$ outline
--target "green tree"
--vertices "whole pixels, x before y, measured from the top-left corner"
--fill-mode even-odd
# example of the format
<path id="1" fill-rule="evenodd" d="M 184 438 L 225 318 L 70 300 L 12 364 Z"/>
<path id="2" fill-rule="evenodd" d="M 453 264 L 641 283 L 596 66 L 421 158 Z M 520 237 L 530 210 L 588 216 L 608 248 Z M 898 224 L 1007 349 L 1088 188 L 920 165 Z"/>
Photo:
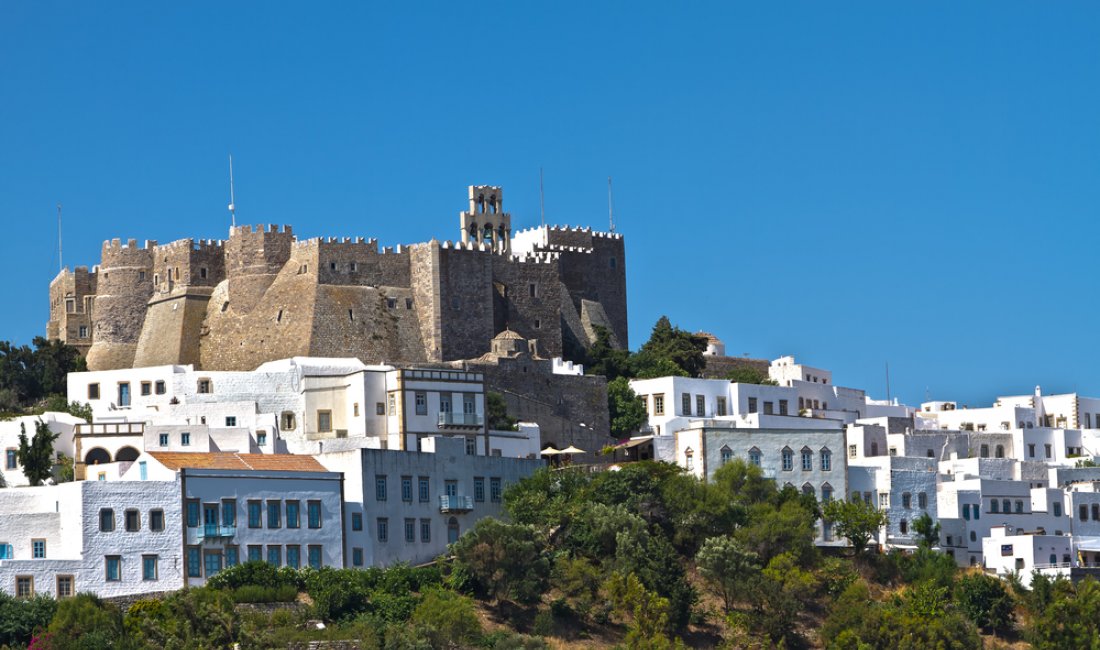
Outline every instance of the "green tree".
<path id="1" fill-rule="evenodd" d="M 669 601 L 647 589 L 635 575 L 615 572 L 604 585 L 616 611 L 629 618 L 631 623 L 623 645 L 627 648 L 649 648 L 670 646 L 670 642 L 666 634 L 669 629 Z"/>
<path id="2" fill-rule="evenodd" d="M 18 599 L 0 591 L 0 646 L 23 647 L 31 641 L 32 635 L 48 626 L 56 610 L 57 601 L 47 596 L 38 596 L 28 599 Z"/>
<path id="3" fill-rule="evenodd" d="M 930 549 L 939 544 L 939 538 L 941 527 L 939 523 L 934 521 L 929 514 L 925 512 L 915 519 L 912 524 L 912 528 L 917 537 L 918 545 L 923 548 Z"/>
<path id="4" fill-rule="evenodd" d="M 490 391 L 486 393 L 486 407 L 488 428 L 493 430 L 506 431 L 513 431 L 517 429 L 516 425 L 519 420 L 508 414 L 506 401 L 500 393 Z"/>
<path id="5" fill-rule="evenodd" d="M 610 330 L 600 325 L 593 325 L 596 339 L 587 352 L 585 363 L 585 370 L 588 375 L 603 375 L 610 382 L 620 377 L 628 377 L 632 375 L 629 351 L 618 347 L 614 344 Z"/>
<path id="6" fill-rule="evenodd" d="M 706 350 L 707 340 L 703 337 L 697 336 L 672 325 L 666 315 L 662 316 L 654 326 L 650 338 L 639 350 L 639 356 L 649 357 L 656 360 L 667 360 L 679 367 L 687 376 L 698 377 L 705 367 L 705 359 L 702 353 Z"/>
<path id="7" fill-rule="evenodd" d="M 778 385 L 778 383 L 770 378 L 766 371 L 762 371 L 753 366 L 745 364 L 736 366 L 726 374 L 725 378 L 734 383 L 769 385 Z"/>
<path id="8" fill-rule="evenodd" d="M 716 471 L 713 479 L 715 484 L 723 494 L 735 501 L 744 505 L 753 505 L 768 502 L 774 498 L 777 493 L 775 481 L 765 478 L 761 468 L 740 458 L 734 458 Z"/>
<path id="9" fill-rule="evenodd" d="M 508 600 L 524 603 L 535 602 L 545 590 L 549 582 L 550 564 L 546 553 L 545 542 L 533 527 L 519 524 L 508 524 L 489 517 L 478 521 L 473 528 L 450 547 L 455 557 L 456 570 L 465 571 L 484 594 L 496 599 L 498 604 Z"/>
<path id="10" fill-rule="evenodd" d="M 32 439 L 28 442 L 25 425 L 21 424 L 21 432 L 19 436 L 19 446 L 16 452 L 16 457 L 31 486 L 38 486 L 52 476 L 54 460 L 53 444 L 60 434 L 51 431 L 46 423 L 38 419 L 35 424 L 35 433 Z"/>
<path id="11" fill-rule="evenodd" d="M 696 556 L 696 563 L 700 574 L 717 595 L 722 598 L 726 613 L 730 612 L 738 594 L 746 592 L 746 587 L 759 573 L 758 555 L 747 550 L 735 539 L 729 536 L 707 538 Z"/>
<path id="12" fill-rule="evenodd" d="M 52 394 L 46 398 L 45 403 L 42 405 L 41 412 L 58 412 L 67 413 L 91 423 L 93 418 L 93 412 L 90 404 L 74 401 L 70 402 L 66 400 L 65 396 L 61 394 Z"/>
<path id="13" fill-rule="evenodd" d="M 61 648 L 71 648 L 79 644 L 83 647 L 109 647 L 123 636 L 123 623 L 121 611 L 114 605 L 103 601 L 93 594 L 82 593 L 59 601 L 56 612 L 48 628 L 53 646 Z M 95 643 L 91 643 L 89 635 L 95 636 Z"/>
<path id="14" fill-rule="evenodd" d="M 955 586 L 955 600 L 961 611 L 980 627 L 997 631 L 1004 631 L 1011 628 L 1015 602 L 1001 580 L 981 573 L 968 573 L 958 580 Z"/>
<path id="15" fill-rule="evenodd" d="M 647 420 L 647 413 L 644 404 L 633 391 L 626 377 L 618 377 L 607 384 L 610 427 L 612 437 L 619 439 L 627 437 L 632 433 L 638 431 Z"/>
<path id="16" fill-rule="evenodd" d="M 473 646 L 482 634 L 482 628 L 473 603 L 470 598 L 454 592 L 441 589 L 431 589 L 413 612 L 411 618 L 413 624 L 426 630 L 433 648 L 462 647 Z"/>
<path id="17" fill-rule="evenodd" d="M 834 523 L 837 534 L 847 538 L 851 543 L 857 556 L 861 554 L 881 528 L 887 524 L 887 514 L 860 500 L 849 501 L 843 500 L 832 500 L 823 508 L 823 516 Z"/>

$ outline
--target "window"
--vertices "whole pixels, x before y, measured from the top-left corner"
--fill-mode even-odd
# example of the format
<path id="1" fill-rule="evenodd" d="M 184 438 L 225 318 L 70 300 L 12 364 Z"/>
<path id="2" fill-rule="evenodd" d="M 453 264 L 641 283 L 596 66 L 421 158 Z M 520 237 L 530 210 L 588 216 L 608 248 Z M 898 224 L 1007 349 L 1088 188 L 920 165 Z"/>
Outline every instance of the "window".
<path id="1" fill-rule="evenodd" d="M 288 545 L 286 548 L 286 566 L 296 569 L 300 568 L 301 564 L 300 551 L 300 545 Z"/>
<path id="2" fill-rule="evenodd" d="M 476 455 L 476 442 L 475 438 L 471 437 L 467 437 L 465 441 L 465 447 L 466 455 Z"/>
<path id="3" fill-rule="evenodd" d="M 153 532 L 162 532 L 164 529 L 164 512 L 160 509 L 154 509 L 149 512 L 149 530 Z"/>
<path id="4" fill-rule="evenodd" d="M 911 494 L 908 492 L 904 492 L 902 495 L 902 507 L 906 509 L 911 509 Z"/>
<path id="5" fill-rule="evenodd" d="M 363 531 L 363 517 L 362 513 L 356 512 L 351 515 L 352 523 L 352 531 Z"/>
<path id="6" fill-rule="evenodd" d="M 988 444 L 980 444 L 980 457 L 985 458 L 989 458 L 989 448 Z"/>
<path id="7" fill-rule="evenodd" d="M 102 532 L 113 532 L 115 527 L 114 522 L 114 514 L 113 509 L 107 508 L 100 509 L 99 520 L 99 530 Z"/>
<path id="8" fill-rule="evenodd" d="M 820 450 L 820 459 L 821 471 L 831 471 L 831 452 L 828 448 Z"/>
<path id="9" fill-rule="evenodd" d="M 412 502 L 412 476 L 401 476 L 401 499 L 405 502 Z"/>
<path id="10" fill-rule="evenodd" d="M 237 427 L 237 420 L 236 416 L 225 416 L 225 427 L 230 428 Z"/>
<path id="11" fill-rule="evenodd" d="M 1012 513 L 1011 506 L 1009 499 L 1004 499 L 1002 500 L 1003 508 L 1003 512 L 1006 513 Z"/>
<path id="12" fill-rule="evenodd" d="M 146 581 L 153 581 L 158 580 L 158 555 L 142 555 L 142 579 Z"/>
<path id="13" fill-rule="evenodd" d="M 159 447 L 167 447 L 169 444 L 169 434 L 165 433 L 161 433 L 158 437 Z"/>
<path id="14" fill-rule="evenodd" d="M 0 542 L 0 560 L 7 559 L 13 559 L 13 552 L 11 544 L 9 543 Z"/>
<path id="15" fill-rule="evenodd" d="M 721 465 L 725 465 L 732 460 L 732 450 L 727 446 L 723 446 L 720 451 Z"/>
<path id="16" fill-rule="evenodd" d="M 130 384 L 127 382 L 120 382 L 118 385 L 118 407 L 127 407 L 131 405 L 130 394 Z"/>
<path id="17" fill-rule="evenodd" d="M 415 392 L 415 415 L 427 415 L 427 398 L 425 392 Z"/>
<path id="18" fill-rule="evenodd" d="M 716 416 L 723 416 L 727 415 L 726 402 L 726 397 L 717 397 L 716 402 Z"/>
<path id="19" fill-rule="evenodd" d="M 425 503 L 429 501 L 429 477 L 420 476 L 418 480 L 418 502 Z"/>
<path id="20" fill-rule="evenodd" d="M 908 533 L 908 523 L 906 519 L 901 519 L 899 523 L 899 527 L 900 533 L 904 535 Z"/>
<path id="21" fill-rule="evenodd" d="M 856 458 L 858 453 L 857 445 L 848 445 L 848 458 Z"/>
<path id="22" fill-rule="evenodd" d="M 136 532 L 140 531 L 140 515 L 138 510 L 134 509 L 127 509 L 124 514 L 124 527 L 127 532 Z"/>
<path id="23" fill-rule="evenodd" d="M 257 445 L 262 447 L 267 445 L 267 436 L 266 432 L 260 431 L 257 434 Z"/>
<path id="24" fill-rule="evenodd" d="M 1063 513 L 1062 512 L 1062 504 L 1059 502 L 1053 502 L 1052 505 L 1052 512 L 1053 516 L 1057 517 L 1061 517 Z"/>
<path id="25" fill-rule="evenodd" d="M 765 401 L 763 404 L 763 414 L 770 415 L 774 414 L 774 403 L 770 401 Z"/>
<path id="26" fill-rule="evenodd" d="M 262 546 L 258 545 L 248 545 L 248 562 L 257 562 L 262 560 Z"/>
<path id="27" fill-rule="evenodd" d="M 16 598 L 32 598 L 34 594 L 33 576 L 16 576 Z"/>
<path id="28" fill-rule="evenodd" d="M 152 386 L 151 382 L 145 381 L 140 382 L 140 394 L 143 396 L 147 396 L 151 395 L 152 391 Z"/>
<path id="29" fill-rule="evenodd" d="M 384 475 L 376 475 L 376 501 L 387 501 L 387 477 Z"/>
<path id="30" fill-rule="evenodd" d="M 696 414 L 701 417 L 705 416 L 705 397 L 701 395 L 696 395 Z"/>
<path id="31" fill-rule="evenodd" d="M 779 415 L 788 415 L 788 400 L 779 400 Z"/>
<path id="32" fill-rule="evenodd" d="M 490 501 L 494 503 L 500 503 L 502 499 L 502 485 L 500 477 L 490 477 Z"/>
<path id="33" fill-rule="evenodd" d="M 995 448 L 995 458 L 1004 458 L 1005 454 L 1004 445 L 997 445 Z"/>
<path id="34" fill-rule="evenodd" d="M 6 449 L 6 469 L 11 470 L 16 469 L 17 465 L 17 449 Z"/>
<path id="35" fill-rule="evenodd" d="M 782 465 L 782 469 L 785 471 L 789 471 L 793 470 L 793 451 L 789 448 L 784 448 L 781 453 Z"/>
<path id="36" fill-rule="evenodd" d="M 821 491 L 821 503 L 826 504 L 832 501 L 833 495 L 833 488 L 827 483 L 822 486 Z"/>
<path id="37" fill-rule="evenodd" d="M 918 495 L 918 507 L 922 509 L 926 509 L 928 500 L 926 492 L 920 492 Z"/>
<path id="38" fill-rule="evenodd" d="M 46 539 L 32 539 L 32 559 L 46 559 Z"/>
<path id="39" fill-rule="evenodd" d="M 114 582 L 121 581 L 121 556 L 115 555 L 105 556 L 105 579 L 109 582 Z"/>
<path id="40" fill-rule="evenodd" d="M 806 482 L 802 487 L 802 494 L 809 496 L 815 496 L 815 491 L 811 483 Z"/>
<path id="41" fill-rule="evenodd" d="M 318 410 L 317 414 L 318 432 L 331 432 L 332 430 L 331 410 Z"/>
<path id="42" fill-rule="evenodd" d="M 84 339 L 88 337 L 88 326 L 84 325 L 80 325 L 78 329 L 78 338 Z"/>
<path id="43" fill-rule="evenodd" d="M 100 385 L 97 383 L 93 383 L 88 385 L 87 390 L 87 396 L 89 400 L 96 400 L 100 399 Z"/>
<path id="44" fill-rule="evenodd" d="M 275 567 L 280 567 L 282 563 L 282 547 L 278 545 L 269 545 L 267 548 L 267 563 Z"/>
<path id="45" fill-rule="evenodd" d="M 654 394 L 653 397 L 653 401 L 654 415 L 661 416 L 659 415 L 664 415 L 664 394 Z"/>
<path id="46" fill-rule="evenodd" d="M 971 516 L 970 512 L 971 512 L 969 504 L 963 504 L 962 510 L 963 520 L 970 520 Z"/>
<path id="47" fill-rule="evenodd" d="M 877 442 L 872 442 L 871 445 L 871 456 L 877 456 L 878 454 L 878 446 Z"/>
<path id="48" fill-rule="evenodd" d="M 748 397 L 748 413 L 757 413 L 757 397 Z"/>
<path id="49" fill-rule="evenodd" d="M 474 477 L 474 500 L 477 502 L 485 502 L 485 481 L 484 477 Z"/>
<path id="50" fill-rule="evenodd" d="M 808 448 L 801 449 L 801 466 L 803 471 L 812 471 L 812 461 L 813 455 L 812 451 Z"/>
<path id="51" fill-rule="evenodd" d="M 322 517 L 321 502 L 316 500 L 307 501 L 308 517 L 308 527 L 311 529 L 319 529 L 322 525 Z"/>
<path id="52" fill-rule="evenodd" d="M 404 520 L 405 540 L 408 543 L 415 543 L 415 519 L 408 518 Z"/>
<path id="53" fill-rule="evenodd" d="M 388 411 L 389 416 L 396 415 L 396 395 L 393 393 L 389 393 L 387 397 Z"/>
<path id="54" fill-rule="evenodd" d="M 248 512 L 248 528 L 259 528 L 262 526 L 261 521 L 261 514 L 262 506 L 260 500 L 249 500 L 247 504 Z"/>
<path id="55" fill-rule="evenodd" d="M 358 418 L 360 414 L 360 409 L 359 404 L 360 403 L 357 402 L 353 403 L 353 417 L 354 417 Z"/>
<path id="56" fill-rule="evenodd" d="M 291 529 L 295 529 L 300 528 L 300 502 L 296 500 L 288 500 L 286 503 L 286 528 Z"/>
<path id="57" fill-rule="evenodd" d="M 1023 500 L 1016 500 L 1014 503 L 1014 513 L 1023 513 L 1024 511 L 1023 504 Z"/>
<path id="58" fill-rule="evenodd" d="M 1048 459 L 1052 458 L 1052 445 L 1050 444 L 1046 444 L 1044 445 L 1045 449 L 1045 457 Z"/>
<path id="59" fill-rule="evenodd" d="M 388 542 L 388 518 L 378 518 L 376 524 L 377 538 L 380 543 L 384 543 Z"/>
<path id="60" fill-rule="evenodd" d="M 74 577 L 71 575 L 58 575 L 56 578 L 56 596 L 58 599 L 70 597 L 74 595 Z"/>
<path id="61" fill-rule="evenodd" d="M 970 507 L 972 507 L 974 520 L 980 520 L 980 504 L 974 504 Z"/>
<path id="62" fill-rule="evenodd" d="M 186 523 L 188 527 L 197 527 L 199 524 L 199 500 L 189 499 L 186 503 Z"/>
<path id="63" fill-rule="evenodd" d="M 197 381 L 197 392 L 200 394 L 208 394 L 212 393 L 212 383 L 210 379 L 206 378 L 202 378 Z"/>
<path id="64" fill-rule="evenodd" d="M 181 434 L 181 446 L 190 446 L 190 433 L 186 432 Z"/>
<path id="65" fill-rule="evenodd" d="M 282 503 L 280 500 L 269 500 L 267 503 L 267 528 L 272 529 L 277 529 L 281 527 Z"/>
<path id="66" fill-rule="evenodd" d="M 1100 504 L 1093 503 L 1095 504 L 1091 504 L 1092 518 L 1095 521 L 1100 520 Z"/>
<path id="67" fill-rule="evenodd" d="M 969 535 L 971 543 L 972 542 L 976 542 L 977 540 L 976 532 L 974 531 L 970 531 Z M 975 564 L 974 559 L 972 556 L 972 564 Z"/>
<path id="68" fill-rule="evenodd" d="M 688 471 L 692 471 L 694 468 L 694 452 L 690 447 L 685 450 L 685 467 Z"/>
<path id="69" fill-rule="evenodd" d="M 385 405 L 381 402 L 376 402 L 376 415 L 380 416 L 385 415 Z"/>
<path id="70" fill-rule="evenodd" d="M 754 447 L 749 450 L 749 460 L 750 464 L 760 467 L 762 463 L 762 453 L 758 448 Z"/>
<path id="71" fill-rule="evenodd" d="M 430 543 L 431 539 L 431 523 L 430 519 L 420 519 L 421 537 L 421 543 Z"/>
<path id="72" fill-rule="evenodd" d="M 319 545 L 310 545 L 308 548 L 308 560 L 309 566 L 315 569 L 320 569 L 322 566 L 322 547 Z"/>
<path id="73" fill-rule="evenodd" d="M 293 430 L 296 426 L 296 418 L 294 413 L 289 411 L 281 413 L 281 425 L 283 430 Z"/>
<path id="74" fill-rule="evenodd" d="M 990 513 L 999 513 L 999 502 L 995 499 L 990 500 Z"/>

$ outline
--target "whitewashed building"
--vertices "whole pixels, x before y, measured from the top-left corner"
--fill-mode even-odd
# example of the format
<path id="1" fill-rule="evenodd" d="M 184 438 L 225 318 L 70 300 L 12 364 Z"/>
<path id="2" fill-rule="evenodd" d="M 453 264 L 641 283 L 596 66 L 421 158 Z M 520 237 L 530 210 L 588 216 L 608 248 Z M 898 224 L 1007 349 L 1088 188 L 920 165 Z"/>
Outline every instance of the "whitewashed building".
<path id="1" fill-rule="evenodd" d="M 0 421 L 0 447 L 3 451 L 3 463 L 0 467 L 0 487 L 26 486 L 30 485 L 17 458 L 20 433 L 25 430 L 28 441 L 34 438 L 36 430 L 36 423 L 42 421 L 49 427 L 50 431 L 59 434 L 54 443 L 55 456 L 64 455 L 73 459 L 75 454 L 74 441 L 74 433 L 76 428 L 83 420 L 65 413 L 48 412 L 40 415 L 16 417 L 9 420 Z"/>

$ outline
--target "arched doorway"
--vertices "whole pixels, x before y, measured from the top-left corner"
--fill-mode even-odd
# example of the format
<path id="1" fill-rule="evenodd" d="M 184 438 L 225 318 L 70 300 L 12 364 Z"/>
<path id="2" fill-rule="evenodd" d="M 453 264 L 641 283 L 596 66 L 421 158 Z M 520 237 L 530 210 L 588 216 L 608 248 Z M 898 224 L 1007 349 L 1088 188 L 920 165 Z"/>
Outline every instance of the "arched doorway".
<path id="1" fill-rule="evenodd" d="M 130 446 L 126 446 L 117 451 L 115 458 L 116 462 L 131 462 L 136 461 L 140 453 L 138 450 Z"/>
<path id="2" fill-rule="evenodd" d="M 102 448 L 97 447 L 90 450 L 86 455 L 84 461 L 86 465 L 106 464 L 111 462 L 110 454 Z"/>

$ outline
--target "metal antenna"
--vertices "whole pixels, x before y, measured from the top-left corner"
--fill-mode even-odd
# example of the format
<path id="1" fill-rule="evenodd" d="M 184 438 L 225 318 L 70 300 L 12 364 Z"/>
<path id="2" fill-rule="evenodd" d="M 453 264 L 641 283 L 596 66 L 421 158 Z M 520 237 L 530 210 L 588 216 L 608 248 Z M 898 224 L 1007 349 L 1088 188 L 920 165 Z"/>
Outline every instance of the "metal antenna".
<path id="1" fill-rule="evenodd" d="M 891 398 L 890 380 L 889 369 L 889 365 L 888 360 L 885 364 L 886 378 L 886 383 L 887 401 L 889 402 Z"/>
<path id="2" fill-rule="evenodd" d="M 608 194 L 609 216 L 610 232 L 614 232 L 615 228 L 613 214 L 613 205 L 612 184 L 612 180 L 610 176 L 608 176 Z"/>
<path id="3" fill-rule="evenodd" d="M 62 246 L 62 205 L 58 202 L 57 207 L 58 233 L 58 244 L 59 266 L 59 272 L 64 269 L 63 263 Z"/>
<path id="4" fill-rule="evenodd" d="M 235 203 L 234 188 L 233 173 L 232 154 L 229 154 L 229 164 L 230 186 L 231 199 L 227 209 L 231 212 L 231 225 L 235 227 Z"/>
<path id="5" fill-rule="evenodd" d="M 544 228 L 545 226 L 544 192 L 543 173 L 543 169 L 544 168 L 540 167 L 540 204 L 541 224 Z"/>

